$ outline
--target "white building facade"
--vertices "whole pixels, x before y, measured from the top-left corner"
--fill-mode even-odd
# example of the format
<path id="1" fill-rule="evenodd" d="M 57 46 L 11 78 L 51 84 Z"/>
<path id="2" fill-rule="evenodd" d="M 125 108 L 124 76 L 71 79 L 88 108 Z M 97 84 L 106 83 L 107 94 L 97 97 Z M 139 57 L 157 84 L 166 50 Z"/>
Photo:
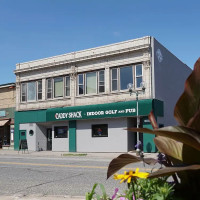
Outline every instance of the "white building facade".
<path id="1" fill-rule="evenodd" d="M 191 70 L 151 36 L 145 37 L 109 45 L 70 53 L 58 56 L 17 64 L 15 72 L 16 76 L 16 102 L 15 125 L 15 150 L 20 149 L 20 141 L 26 139 L 28 145 L 28 149 L 35 151 L 44 150 L 74 152 L 126 152 L 134 149 L 136 142 L 136 134 L 128 131 L 125 129 L 136 126 L 137 103 L 135 94 L 130 95 L 127 86 L 130 82 L 133 86 L 133 90 L 141 90 L 141 82 L 145 82 L 145 92 L 140 94 L 138 102 L 139 106 L 138 110 L 140 121 L 140 126 L 145 127 L 151 127 L 147 117 L 151 110 L 153 110 L 159 125 L 163 126 L 175 124 L 173 117 L 173 109 L 175 104 L 183 90 L 184 83 Z M 140 133 L 140 138 L 144 152 L 154 152 L 156 151 L 152 135 L 144 134 Z"/>

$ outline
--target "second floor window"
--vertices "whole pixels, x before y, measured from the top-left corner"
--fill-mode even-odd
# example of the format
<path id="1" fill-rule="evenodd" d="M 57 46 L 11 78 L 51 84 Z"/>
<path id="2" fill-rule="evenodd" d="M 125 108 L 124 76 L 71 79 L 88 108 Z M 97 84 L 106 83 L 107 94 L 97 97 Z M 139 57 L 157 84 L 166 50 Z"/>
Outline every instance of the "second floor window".
<path id="1" fill-rule="evenodd" d="M 70 77 L 68 76 L 64 77 L 60 77 L 50 78 L 46 80 L 46 98 L 49 99 L 62 97 L 66 96 L 70 96 Z"/>
<path id="2" fill-rule="evenodd" d="M 127 66 L 112 68 L 111 71 L 111 91 L 118 91 L 125 90 L 127 89 L 127 85 L 130 83 L 134 84 L 135 88 L 139 88 L 142 81 L 143 81 L 143 77 L 142 64 L 137 64 L 139 65 L 131 66 Z M 136 70 L 133 70 L 134 69 Z"/>
<path id="3" fill-rule="evenodd" d="M 113 91 L 126 90 L 127 88 L 128 83 L 133 83 L 133 66 L 123 66 L 125 67 L 120 67 L 111 69 L 111 91 Z"/>
<path id="4" fill-rule="evenodd" d="M 91 72 L 80 74 L 78 76 L 78 89 L 77 91 L 78 95 L 91 94 L 104 93 L 105 91 L 105 85 L 104 74 L 104 70 L 100 70 L 102 71 Z"/>
<path id="5" fill-rule="evenodd" d="M 54 79 L 54 98 L 61 97 L 63 97 L 63 91 L 64 93 L 63 88 L 63 77 L 57 77 L 55 78 Z"/>
<path id="6" fill-rule="evenodd" d="M 25 101 L 29 102 L 39 100 L 43 99 L 42 98 L 42 80 L 38 80 L 36 81 L 26 82 L 21 84 L 21 102 L 27 102 Z"/>
<path id="7" fill-rule="evenodd" d="M 141 86 L 141 84 L 143 80 L 142 81 L 143 77 L 142 66 L 141 64 L 137 65 L 135 67 L 135 84 L 136 88 L 142 87 Z"/>

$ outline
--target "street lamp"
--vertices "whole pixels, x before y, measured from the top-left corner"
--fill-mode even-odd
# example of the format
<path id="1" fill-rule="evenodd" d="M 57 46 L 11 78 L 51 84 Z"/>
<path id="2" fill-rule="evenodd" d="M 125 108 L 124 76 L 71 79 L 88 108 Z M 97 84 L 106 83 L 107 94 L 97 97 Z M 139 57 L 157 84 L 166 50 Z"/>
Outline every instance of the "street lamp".
<path id="1" fill-rule="evenodd" d="M 140 122 L 140 120 L 138 110 L 138 98 L 139 94 L 144 94 L 145 92 L 145 83 L 143 82 L 140 83 L 140 88 L 135 90 L 133 90 L 133 84 L 131 83 L 130 82 L 127 86 L 127 90 L 128 89 L 131 97 L 132 93 L 135 93 L 136 95 L 137 113 L 136 112 L 137 118 L 137 128 L 139 128 Z M 137 138 L 136 151 L 136 155 L 140 155 L 141 150 L 140 149 L 139 144 L 140 146 L 139 133 L 137 130 Z"/>

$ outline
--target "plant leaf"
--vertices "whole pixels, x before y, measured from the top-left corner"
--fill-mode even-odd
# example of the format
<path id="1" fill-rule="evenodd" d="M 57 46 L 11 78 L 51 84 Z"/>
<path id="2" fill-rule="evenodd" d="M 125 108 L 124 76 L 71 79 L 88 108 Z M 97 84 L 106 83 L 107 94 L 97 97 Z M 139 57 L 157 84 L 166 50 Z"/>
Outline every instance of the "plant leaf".
<path id="1" fill-rule="evenodd" d="M 127 129 L 127 130 L 135 132 L 143 132 L 151 134 L 154 134 L 158 136 L 162 136 L 167 137 L 172 139 L 184 143 L 182 144 L 186 144 L 200 151 L 200 133 L 190 128 L 181 126 L 169 126 L 163 128 L 151 130 L 152 129 L 142 128 L 131 128 Z"/>
<path id="2" fill-rule="evenodd" d="M 166 137 L 158 136 L 159 137 L 155 137 L 154 140 L 155 144 L 159 151 L 167 155 L 179 160 L 183 161 L 182 153 L 183 149 L 183 143 L 178 142 L 172 139 Z"/>
<path id="3" fill-rule="evenodd" d="M 190 75 L 187 79 L 185 83 L 185 88 L 183 93 L 177 102 L 174 111 L 174 116 L 176 120 L 180 123 L 180 125 L 189 127 L 194 129 L 200 132 L 200 122 L 199 124 L 200 116 L 200 94 L 199 90 L 200 86 L 200 57 L 196 62 L 194 66 L 194 69 Z"/>
<path id="4" fill-rule="evenodd" d="M 103 196 L 103 200 L 106 200 L 107 198 L 107 196 L 104 185 L 100 183 L 99 185 L 101 189 Z"/>
<path id="5" fill-rule="evenodd" d="M 158 125 L 155 118 L 153 111 L 151 111 L 148 116 L 148 118 L 150 121 L 153 128 L 154 129 L 158 129 Z"/>
<path id="6" fill-rule="evenodd" d="M 157 171 L 150 174 L 148 178 L 155 178 L 159 177 L 168 176 L 173 174 L 177 172 L 180 172 L 190 170 L 200 170 L 200 165 L 188 165 L 190 166 L 182 167 L 168 167 L 160 169 Z"/>
<path id="7" fill-rule="evenodd" d="M 107 179 L 119 170 L 125 166 L 131 163 L 134 163 L 144 161 L 146 164 L 153 165 L 157 162 L 157 160 L 152 158 L 143 158 L 143 159 L 139 157 L 128 154 L 123 154 L 119 155 L 116 159 L 115 157 L 110 163 L 108 167 L 107 174 Z"/>

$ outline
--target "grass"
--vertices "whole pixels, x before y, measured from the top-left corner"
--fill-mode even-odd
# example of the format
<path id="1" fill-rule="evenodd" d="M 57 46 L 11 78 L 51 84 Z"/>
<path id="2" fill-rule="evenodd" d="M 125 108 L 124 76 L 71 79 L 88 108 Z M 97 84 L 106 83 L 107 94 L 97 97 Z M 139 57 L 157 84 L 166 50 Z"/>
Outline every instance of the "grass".
<path id="1" fill-rule="evenodd" d="M 66 153 L 68 154 L 62 154 L 62 156 L 87 156 L 87 154 L 85 153 L 78 154 L 74 153 L 76 154 L 70 153 Z"/>

